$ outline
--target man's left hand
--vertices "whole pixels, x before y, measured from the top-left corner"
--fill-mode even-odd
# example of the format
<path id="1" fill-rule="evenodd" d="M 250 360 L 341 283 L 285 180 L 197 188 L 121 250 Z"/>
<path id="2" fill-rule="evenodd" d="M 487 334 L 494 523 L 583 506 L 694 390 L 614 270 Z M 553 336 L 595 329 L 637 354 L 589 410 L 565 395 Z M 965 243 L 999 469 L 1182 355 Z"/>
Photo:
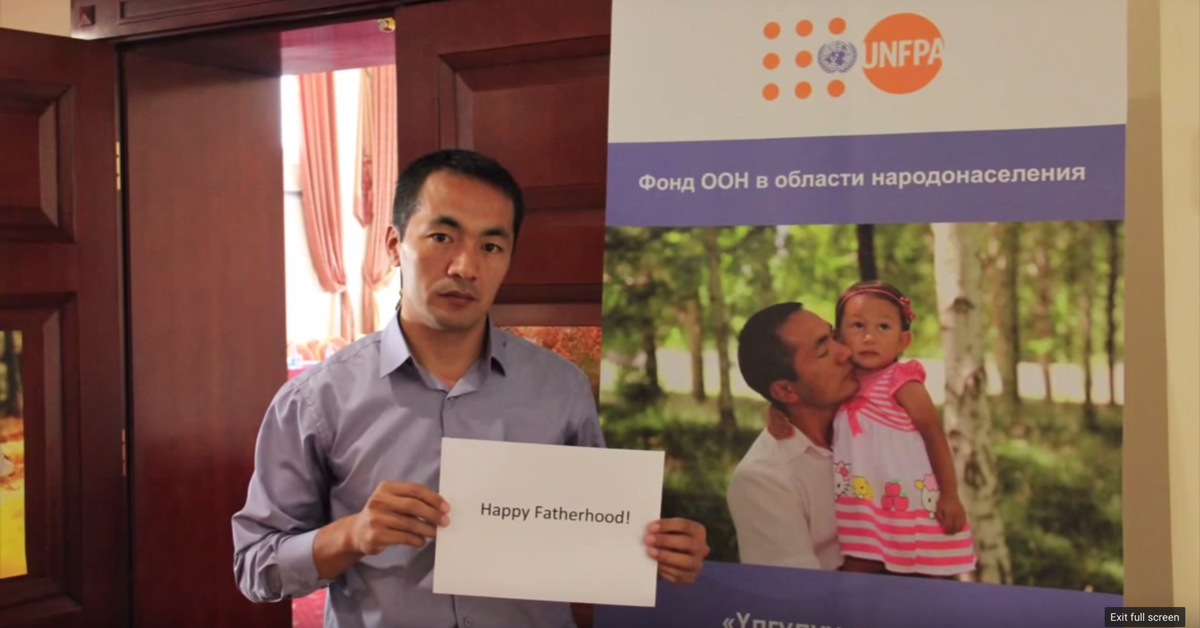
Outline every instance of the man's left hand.
<path id="1" fill-rule="evenodd" d="M 706 530 L 704 526 L 694 521 L 680 518 L 672 518 L 652 522 L 648 528 L 648 533 L 645 539 L 649 555 L 658 562 L 658 574 L 664 579 L 672 584 L 683 585 L 691 584 L 697 577 L 710 550 L 706 542 Z"/>

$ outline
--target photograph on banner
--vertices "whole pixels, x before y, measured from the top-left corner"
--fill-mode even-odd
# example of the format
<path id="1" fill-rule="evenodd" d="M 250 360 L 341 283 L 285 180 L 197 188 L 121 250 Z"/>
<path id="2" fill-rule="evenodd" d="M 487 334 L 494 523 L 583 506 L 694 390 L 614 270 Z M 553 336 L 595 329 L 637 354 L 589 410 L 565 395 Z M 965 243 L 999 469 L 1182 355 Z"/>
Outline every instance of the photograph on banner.
<path id="1" fill-rule="evenodd" d="M 834 570 L 854 558 L 885 564 L 889 573 L 919 573 L 962 580 L 1120 594 L 1123 590 L 1121 467 L 1123 380 L 1122 221 L 1029 222 L 796 225 L 677 228 L 611 227 L 607 229 L 600 415 L 609 447 L 665 450 L 663 515 L 693 518 L 707 525 L 710 560 Z M 840 410 L 831 427 L 831 456 L 805 456 L 805 441 L 770 428 L 767 397 L 755 388 L 772 379 L 795 380 L 810 398 L 823 395 Z M 779 481 L 806 484 L 798 493 L 762 491 L 753 467 L 777 440 L 797 447 Z M 793 348 L 781 336 L 798 343 L 832 336 L 840 344 Z M 762 311 L 766 325 L 755 334 L 747 322 Z M 814 544 L 806 554 L 793 549 L 797 538 Z M 765 391 L 784 406 L 788 391 Z M 763 539 L 788 538 L 781 551 Z M 836 544 L 820 544 L 836 528 Z M 804 503 L 782 503 L 793 493 Z"/>

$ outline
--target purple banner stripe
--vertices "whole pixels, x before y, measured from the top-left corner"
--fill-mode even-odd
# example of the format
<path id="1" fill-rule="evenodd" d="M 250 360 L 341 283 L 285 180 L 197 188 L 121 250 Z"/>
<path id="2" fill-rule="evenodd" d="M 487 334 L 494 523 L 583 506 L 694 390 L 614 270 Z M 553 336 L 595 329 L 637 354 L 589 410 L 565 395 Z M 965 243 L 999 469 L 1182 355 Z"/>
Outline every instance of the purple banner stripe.
<path id="1" fill-rule="evenodd" d="M 707 564 L 695 584 L 682 587 L 660 582 L 655 608 L 596 606 L 594 628 L 702 628 L 803 625 L 836 628 L 923 628 L 938 627 L 1009 628 L 1020 626 L 1053 626 L 1057 628 L 1089 628 L 1104 625 L 1105 607 L 1123 607 L 1122 595 L 1015 586 L 956 582 L 896 576 L 767 567 L 715 562 Z"/>
<path id="2" fill-rule="evenodd" d="M 658 226 L 667 227 L 802 224 L 856 224 L 1124 219 L 1125 125 L 1091 127 L 751 140 L 609 144 L 606 223 L 610 226 Z M 838 186 L 814 187 L 811 177 L 805 187 L 793 187 L 808 175 L 835 175 Z M 929 172 L 954 175 L 951 183 L 927 186 Z M 892 184 L 874 184 L 874 177 L 895 174 Z M 960 182 L 960 173 L 993 181 Z M 678 189 L 690 179 L 695 191 Z M 759 188 L 760 177 L 766 177 L 767 187 Z M 862 183 L 847 186 L 859 174 Z M 1036 180 L 1028 180 L 1027 173 L 1036 172 Z"/>

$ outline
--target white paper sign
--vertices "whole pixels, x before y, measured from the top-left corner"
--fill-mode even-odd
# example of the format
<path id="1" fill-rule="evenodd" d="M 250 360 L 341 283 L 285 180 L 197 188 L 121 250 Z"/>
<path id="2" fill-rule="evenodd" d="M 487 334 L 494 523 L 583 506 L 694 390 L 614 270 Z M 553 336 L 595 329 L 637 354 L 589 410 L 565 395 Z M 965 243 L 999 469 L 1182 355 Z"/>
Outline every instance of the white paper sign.
<path id="1" fill-rule="evenodd" d="M 437 530 L 433 588 L 434 593 L 517 599 L 653 607 L 656 597 L 657 563 L 648 556 L 644 541 L 648 524 L 661 517 L 664 453 L 659 451 L 641 451 L 443 438 L 439 492 L 451 505 L 449 526 Z"/>

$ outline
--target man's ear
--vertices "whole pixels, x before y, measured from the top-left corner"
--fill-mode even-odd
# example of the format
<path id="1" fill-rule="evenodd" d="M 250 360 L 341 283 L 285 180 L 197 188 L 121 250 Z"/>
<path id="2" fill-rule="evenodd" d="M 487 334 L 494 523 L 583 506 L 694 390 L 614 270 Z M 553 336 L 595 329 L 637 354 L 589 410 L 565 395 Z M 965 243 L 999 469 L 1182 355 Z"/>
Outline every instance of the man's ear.
<path id="1" fill-rule="evenodd" d="M 389 223 L 385 235 L 385 244 L 391 265 L 399 268 L 400 264 L 399 246 L 400 240 L 400 236 L 394 226 Z"/>
<path id="2" fill-rule="evenodd" d="M 770 385 L 769 390 L 772 396 L 781 403 L 786 404 L 792 404 L 799 403 L 800 397 L 797 386 L 793 383 L 783 380 L 776 380 Z"/>

